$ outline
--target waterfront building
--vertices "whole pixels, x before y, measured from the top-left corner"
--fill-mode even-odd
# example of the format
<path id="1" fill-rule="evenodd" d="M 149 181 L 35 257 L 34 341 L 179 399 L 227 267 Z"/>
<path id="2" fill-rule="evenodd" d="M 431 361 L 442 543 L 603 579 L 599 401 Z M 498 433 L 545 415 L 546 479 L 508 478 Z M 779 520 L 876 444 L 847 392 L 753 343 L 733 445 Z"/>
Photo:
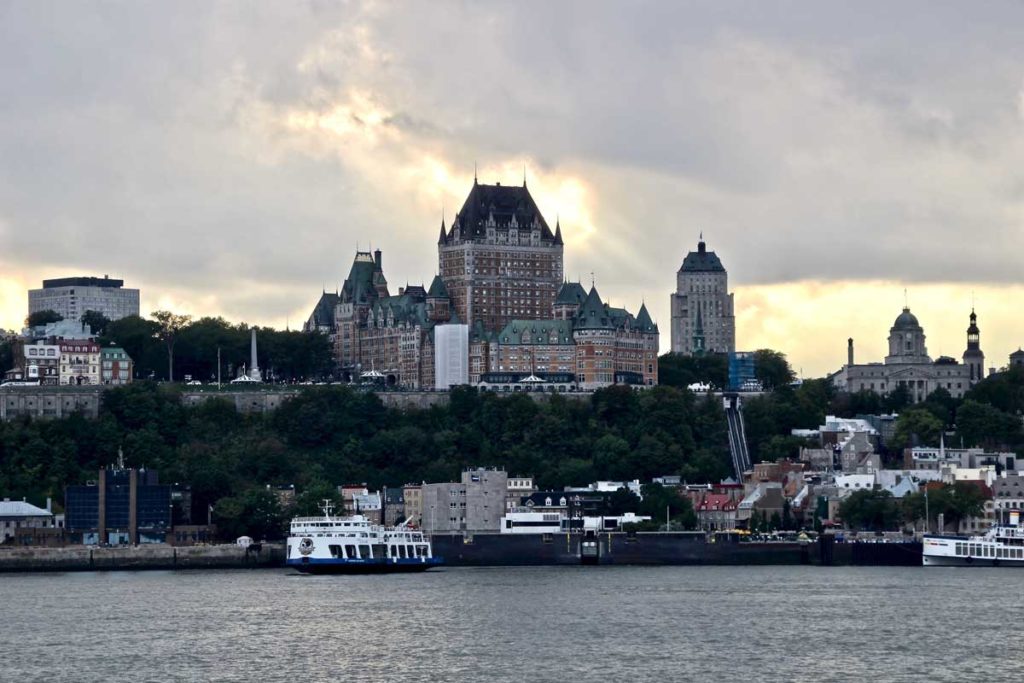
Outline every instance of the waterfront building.
<path id="1" fill-rule="evenodd" d="M 423 484 L 421 488 L 422 494 L 422 528 L 429 533 L 474 532 L 499 532 L 500 519 L 505 510 L 505 498 L 507 494 L 507 474 L 504 470 L 495 468 L 475 468 L 462 471 L 461 482 Z"/>
<path id="2" fill-rule="evenodd" d="M 1015 510 L 1024 510 L 1024 474 L 1017 472 L 1003 472 L 995 481 L 992 486 L 994 506 L 998 516 L 1002 511 Z"/>
<path id="3" fill-rule="evenodd" d="M 6 544 L 8 540 L 17 538 L 22 530 L 29 529 L 52 529 L 57 528 L 57 521 L 50 508 L 48 499 L 46 509 L 40 508 L 25 501 L 12 501 L 8 498 L 4 498 L 0 503 L 0 544 Z"/>
<path id="4" fill-rule="evenodd" d="M 96 385 L 100 383 L 100 347 L 97 342 L 90 340 L 60 340 L 59 347 L 61 352 L 59 381 L 60 385 Z"/>
<path id="5" fill-rule="evenodd" d="M 852 337 L 847 344 L 847 364 L 828 377 L 836 388 L 850 392 L 867 391 L 882 395 L 904 388 L 913 402 L 923 401 L 931 393 L 940 387 L 946 390 L 955 398 L 960 398 L 984 377 L 984 355 L 980 346 L 980 333 L 975 312 L 971 311 L 967 335 L 967 344 L 960 363 L 954 358 L 943 356 L 933 361 L 927 352 L 925 333 L 917 318 L 906 306 L 891 327 L 888 341 L 889 352 L 882 363 L 855 364 L 854 359 L 854 343 Z"/>
<path id="6" fill-rule="evenodd" d="M 735 353 L 735 330 L 734 295 L 728 291 L 728 274 L 715 252 L 708 251 L 701 235 L 696 252 L 688 252 L 677 274 L 676 291 L 670 296 L 671 324 L 671 352 L 689 355 L 701 353 Z"/>
<path id="7" fill-rule="evenodd" d="M 112 279 L 105 275 L 103 278 L 83 276 L 44 280 L 42 288 L 28 291 L 28 309 L 30 314 L 46 310 L 52 310 L 60 315 L 66 320 L 77 321 L 89 310 L 99 312 L 111 320 L 139 314 L 139 289 L 123 288 L 124 280 Z"/>
<path id="8" fill-rule="evenodd" d="M 507 511 L 511 511 L 521 506 L 524 499 L 538 490 L 534 482 L 533 477 L 515 476 L 507 477 L 507 488 L 505 500 L 505 506 Z"/>
<path id="9" fill-rule="evenodd" d="M 172 525 L 172 509 L 171 486 L 159 484 L 158 472 L 152 470 L 119 468 L 100 469 L 98 480 L 81 486 L 68 486 L 65 491 L 66 528 L 72 540 L 87 545 L 106 544 L 115 545 L 165 542 Z"/>
<path id="10" fill-rule="evenodd" d="M 394 526 L 400 521 L 406 519 L 404 491 L 403 487 L 383 487 L 381 495 L 383 502 L 383 524 L 390 527 Z"/>
<path id="11" fill-rule="evenodd" d="M 470 325 L 480 321 L 486 331 L 497 332 L 514 319 L 542 319 L 550 316 L 557 292 L 563 281 L 563 242 L 559 225 L 551 230 L 524 183 L 522 187 L 479 184 L 474 177 L 474 185 L 448 230 L 442 220 L 438 246 L 439 273 L 451 297 L 453 307 L 459 319 Z"/>
<path id="12" fill-rule="evenodd" d="M 693 507 L 698 519 L 699 527 L 706 531 L 728 530 L 736 528 L 736 514 L 738 505 L 735 497 L 727 493 L 718 493 L 708 492 L 701 495 L 693 503 Z"/>
<path id="13" fill-rule="evenodd" d="M 422 484 L 409 484 L 403 485 L 402 489 L 404 502 L 404 517 L 409 520 L 411 525 L 417 527 L 422 527 L 423 506 L 422 495 Z"/>
<path id="14" fill-rule="evenodd" d="M 102 348 L 100 353 L 101 373 L 100 381 L 106 385 L 123 385 L 131 383 L 133 374 L 133 362 L 131 358 L 123 348 L 112 345 Z"/>

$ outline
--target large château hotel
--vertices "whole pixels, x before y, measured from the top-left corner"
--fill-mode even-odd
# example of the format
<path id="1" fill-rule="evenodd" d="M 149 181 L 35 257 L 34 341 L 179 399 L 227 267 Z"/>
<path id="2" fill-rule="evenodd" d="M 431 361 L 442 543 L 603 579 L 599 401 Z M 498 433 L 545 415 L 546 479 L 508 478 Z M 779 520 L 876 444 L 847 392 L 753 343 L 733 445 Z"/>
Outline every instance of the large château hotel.
<path id="1" fill-rule="evenodd" d="M 651 386 L 657 383 L 658 329 L 643 304 L 636 315 L 604 303 L 593 285 L 588 292 L 580 283 L 564 281 L 561 226 L 551 230 L 526 187 L 479 184 L 477 180 L 449 228 L 442 222 L 438 245 L 439 273 L 428 287 L 408 286 L 391 295 L 383 272 L 381 252 L 358 252 L 340 292 L 324 293 L 304 327 L 331 335 L 339 376 L 348 382 L 370 374 L 392 385 L 410 389 L 439 388 L 466 382 L 500 390 L 528 382 L 540 389 L 592 389 L 613 384 Z"/>

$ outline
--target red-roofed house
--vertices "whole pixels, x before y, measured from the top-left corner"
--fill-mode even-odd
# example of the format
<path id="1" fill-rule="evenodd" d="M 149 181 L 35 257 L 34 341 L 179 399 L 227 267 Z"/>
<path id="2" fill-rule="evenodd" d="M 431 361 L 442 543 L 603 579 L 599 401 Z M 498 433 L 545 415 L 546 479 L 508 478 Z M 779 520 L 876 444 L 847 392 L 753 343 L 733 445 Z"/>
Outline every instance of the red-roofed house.
<path id="1" fill-rule="evenodd" d="M 733 497 L 725 493 L 705 493 L 694 504 L 694 509 L 698 518 L 700 527 L 706 530 L 726 530 L 735 529 L 737 504 Z"/>

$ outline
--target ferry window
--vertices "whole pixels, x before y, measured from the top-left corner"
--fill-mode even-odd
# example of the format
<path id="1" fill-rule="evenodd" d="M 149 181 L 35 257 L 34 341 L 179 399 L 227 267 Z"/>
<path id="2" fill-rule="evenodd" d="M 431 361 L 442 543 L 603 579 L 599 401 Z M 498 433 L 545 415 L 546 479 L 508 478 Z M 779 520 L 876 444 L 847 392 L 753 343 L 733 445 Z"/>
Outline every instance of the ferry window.
<path id="1" fill-rule="evenodd" d="M 369 547 L 364 545 L 358 546 L 359 554 L 360 559 L 369 559 Z"/>
<path id="2" fill-rule="evenodd" d="M 339 558 L 341 555 L 341 545 L 329 545 L 330 555 L 331 553 L 332 558 Z"/>
<path id="3" fill-rule="evenodd" d="M 351 545 L 345 545 L 346 557 L 349 559 L 355 559 L 356 555 L 355 546 Z"/>

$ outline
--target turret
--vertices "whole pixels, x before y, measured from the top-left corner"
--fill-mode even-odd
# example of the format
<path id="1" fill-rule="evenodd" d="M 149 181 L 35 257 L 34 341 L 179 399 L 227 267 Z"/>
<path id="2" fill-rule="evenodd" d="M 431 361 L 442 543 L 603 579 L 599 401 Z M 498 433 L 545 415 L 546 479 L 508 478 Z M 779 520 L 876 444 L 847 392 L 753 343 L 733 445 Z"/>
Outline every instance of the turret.
<path id="1" fill-rule="evenodd" d="M 970 369 L 970 381 L 972 385 L 984 378 L 984 355 L 980 347 L 980 331 L 977 325 L 977 317 L 973 309 L 969 317 L 970 323 L 967 329 L 967 347 L 963 355 L 963 361 Z"/>

